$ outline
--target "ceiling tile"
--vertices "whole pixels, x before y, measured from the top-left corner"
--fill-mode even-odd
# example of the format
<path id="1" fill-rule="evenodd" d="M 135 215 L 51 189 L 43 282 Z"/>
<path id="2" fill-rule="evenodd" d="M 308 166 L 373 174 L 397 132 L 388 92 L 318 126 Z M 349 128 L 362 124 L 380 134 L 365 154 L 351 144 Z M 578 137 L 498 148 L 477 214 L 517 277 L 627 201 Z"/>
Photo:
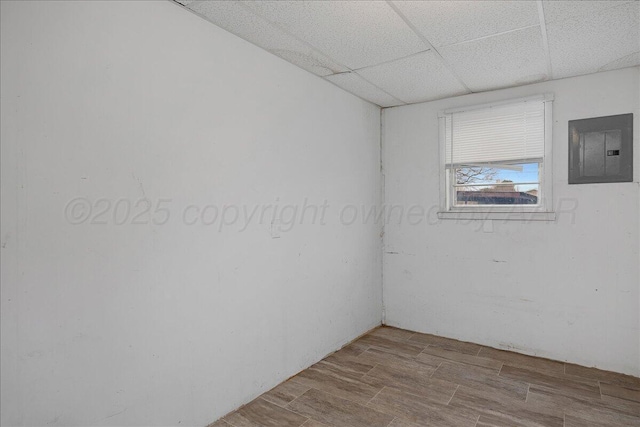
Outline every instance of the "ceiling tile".
<path id="1" fill-rule="evenodd" d="M 356 71 L 370 82 L 396 97 L 408 103 L 413 103 L 443 98 L 468 93 L 464 87 L 457 79 L 444 65 L 434 52 L 427 51 L 388 63 L 362 69 Z"/>
<path id="2" fill-rule="evenodd" d="M 329 75 L 334 73 L 347 71 L 348 69 L 340 65 L 288 34 L 272 25 L 246 8 L 241 3 L 233 1 L 203 1 L 189 4 L 190 9 L 230 32 L 252 43 L 269 51 L 298 66 L 319 76 Z"/>
<path id="3" fill-rule="evenodd" d="M 383 107 L 395 106 L 404 104 L 405 103 L 393 97 L 365 80 L 354 72 L 349 72 L 323 77 L 338 86 L 362 98 L 380 106 Z"/>
<path id="4" fill-rule="evenodd" d="M 640 65 L 640 52 L 636 52 L 618 59 L 611 62 L 601 67 L 600 67 L 598 71 L 605 71 L 612 70 Z"/>
<path id="5" fill-rule="evenodd" d="M 526 84 L 546 79 L 546 64 L 541 32 L 539 27 L 533 27 L 496 36 L 441 48 L 440 52 L 449 65 L 472 91 L 482 91 Z"/>
<path id="6" fill-rule="evenodd" d="M 435 46 L 439 47 L 488 36 L 516 29 L 539 24 L 539 17 L 536 2 L 532 1 L 397 1 L 393 3 L 417 29 L 427 39 Z"/>
<path id="7" fill-rule="evenodd" d="M 635 0 L 543 0 L 543 6 L 546 23 L 576 19 L 598 15 L 602 10 L 621 5 L 621 4 L 633 2 Z"/>
<path id="8" fill-rule="evenodd" d="M 590 73 L 608 69 L 620 68 L 625 66 L 638 65 L 637 59 L 640 48 L 640 2 L 630 2 L 610 8 L 602 9 L 596 14 L 582 15 L 578 18 L 547 23 L 547 31 L 553 77 L 558 78 Z"/>
<path id="9" fill-rule="evenodd" d="M 257 13 L 316 48 L 336 61 L 352 69 L 360 68 L 403 57 L 427 49 L 422 41 L 393 10 L 386 2 L 378 1 L 249 1 L 244 3 Z"/>

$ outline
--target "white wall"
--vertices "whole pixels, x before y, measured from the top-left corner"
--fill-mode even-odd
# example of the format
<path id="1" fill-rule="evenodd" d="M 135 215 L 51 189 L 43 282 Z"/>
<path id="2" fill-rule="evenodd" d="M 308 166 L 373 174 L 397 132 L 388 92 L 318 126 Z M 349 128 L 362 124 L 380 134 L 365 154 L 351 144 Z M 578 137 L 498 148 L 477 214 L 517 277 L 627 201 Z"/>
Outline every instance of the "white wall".
<path id="1" fill-rule="evenodd" d="M 387 324 L 502 348 L 631 374 L 640 375 L 639 183 L 640 73 L 638 67 L 621 70 L 383 110 L 383 159 L 385 178 L 385 204 L 390 205 L 434 207 L 428 219 L 413 227 L 405 220 L 398 225 L 396 214 L 385 228 L 383 299 Z M 445 109 L 527 96 L 547 92 L 554 93 L 553 153 L 554 199 L 563 201 L 562 209 L 572 213 L 559 213 L 557 222 L 492 222 L 484 231 L 480 221 L 461 223 L 436 218 L 439 191 L 438 128 L 437 113 Z M 618 114 L 634 112 L 635 181 L 631 183 L 585 185 L 567 185 L 568 120 Z"/>
<path id="2" fill-rule="evenodd" d="M 381 322 L 380 228 L 374 224 L 342 226 L 336 213 L 340 204 L 379 204 L 379 109 L 167 2 L 1 2 L 2 154 L 2 425 L 206 425 L 333 351 Z M 241 220 L 218 231 L 220 220 L 210 226 L 184 224 L 181 214 L 187 205 L 248 206 L 302 204 L 306 197 L 309 204 L 328 202 L 324 224 L 311 225 L 311 215 L 287 233 L 290 208 L 278 239 L 268 218 L 262 225 L 255 219 L 244 232 Z M 155 205 L 162 199 L 171 216 L 163 226 L 163 211 L 140 216 L 141 224 L 114 225 L 113 209 L 99 218 L 108 224 L 69 224 L 64 209 L 78 196 L 94 203 L 101 198 L 120 203 L 119 221 L 126 217 L 125 204 L 146 197 Z"/>

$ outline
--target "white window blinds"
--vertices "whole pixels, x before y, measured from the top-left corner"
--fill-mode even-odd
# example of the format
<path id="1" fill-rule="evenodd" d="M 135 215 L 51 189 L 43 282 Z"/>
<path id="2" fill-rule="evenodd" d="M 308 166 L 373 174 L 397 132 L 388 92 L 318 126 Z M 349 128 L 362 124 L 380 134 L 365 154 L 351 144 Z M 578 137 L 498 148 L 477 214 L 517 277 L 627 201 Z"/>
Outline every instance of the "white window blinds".
<path id="1" fill-rule="evenodd" d="M 520 161 L 524 160 L 533 161 L 541 161 L 544 156 L 545 124 L 545 102 L 541 100 L 535 100 L 466 111 L 456 112 L 445 115 L 445 124 L 446 160 L 447 166 L 473 165 L 480 163 L 494 163 Z"/>

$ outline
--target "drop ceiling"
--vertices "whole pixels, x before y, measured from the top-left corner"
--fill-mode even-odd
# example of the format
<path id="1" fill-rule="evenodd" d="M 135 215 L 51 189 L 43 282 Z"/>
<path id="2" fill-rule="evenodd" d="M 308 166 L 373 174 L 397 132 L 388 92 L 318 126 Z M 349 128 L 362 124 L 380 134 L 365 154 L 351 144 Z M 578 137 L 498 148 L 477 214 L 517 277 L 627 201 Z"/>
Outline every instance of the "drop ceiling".
<path id="1" fill-rule="evenodd" d="M 407 104 L 632 66 L 640 65 L 640 1 L 564 1 L 560 0 L 440 1 L 301 1 L 200 1 L 176 0 L 180 4 L 230 32 L 364 99 L 383 107 Z"/>

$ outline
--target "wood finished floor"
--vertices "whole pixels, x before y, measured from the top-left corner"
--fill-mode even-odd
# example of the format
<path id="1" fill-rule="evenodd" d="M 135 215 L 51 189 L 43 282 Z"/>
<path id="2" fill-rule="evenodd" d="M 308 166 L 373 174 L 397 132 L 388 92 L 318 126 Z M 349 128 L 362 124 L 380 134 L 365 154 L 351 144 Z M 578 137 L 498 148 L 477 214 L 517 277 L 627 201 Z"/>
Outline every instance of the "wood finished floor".
<path id="1" fill-rule="evenodd" d="M 325 427 L 417 427 L 421 426 L 454 427 L 511 427 L 518 426 L 587 427 L 640 426 L 640 378 L 493 349 L 474 344 L 382 326 L 307 369 L 215 423 L 209 427 Z"/>

